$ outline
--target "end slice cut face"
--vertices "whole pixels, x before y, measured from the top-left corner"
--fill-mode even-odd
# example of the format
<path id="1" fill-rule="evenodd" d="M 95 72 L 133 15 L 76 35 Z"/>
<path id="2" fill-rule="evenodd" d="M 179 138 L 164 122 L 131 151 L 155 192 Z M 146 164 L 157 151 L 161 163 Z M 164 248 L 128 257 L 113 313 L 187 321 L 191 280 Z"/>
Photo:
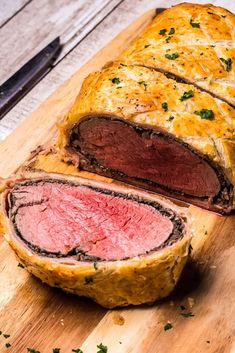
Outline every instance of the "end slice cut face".
<path id="1" fill-rule="evenodd" d="M 144 255 L 162 248 L 173 243 L 182 237 L 185 231 L 183 220 L 172 210 L 155 201 L 150 200 L 133 195 L 96 187 L 62 179 L 43 178 L 43 179 L 28 180 L 16 183 L 7 196 L 7 212 L 16 236 L 28 247 L 35 252 L 43 256 L 54 257 L 73 257 L 79 260 L 87 261 L 106 260 L 119 260 L 131 258 L 140 255 Z"/>
<path id="2" fill-rule="evenodd" d="M 77 122 L 71 128 L 67 147 L 72 155 L 78 155 L 80 159 L 80 168 L 116 179 L 176 198 L 219 213 L 225 214 L 231 212 L 233 196 L 233 187 L 221 167 L 206 156 L 200 153 L 186 143 L 160 128 L 154 128 L 150 126 L 137 124 L 111 115 L 91 114 L 83 117 Z"/>

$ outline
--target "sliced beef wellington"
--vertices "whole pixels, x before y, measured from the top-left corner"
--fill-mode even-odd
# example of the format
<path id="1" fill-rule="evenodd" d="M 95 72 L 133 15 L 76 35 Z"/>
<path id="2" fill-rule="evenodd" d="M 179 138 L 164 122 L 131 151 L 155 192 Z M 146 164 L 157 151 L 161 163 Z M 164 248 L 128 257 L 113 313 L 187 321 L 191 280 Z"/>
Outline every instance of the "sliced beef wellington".
<path id="1" fill-rule="evenodd" d="M 234 137 L 235 109 L 225 102 L 191 85 L 178 82 L 153 69 L 132 65 L 127 66 L 120 63 L 114 63 L 100 71 L 92 74 L 85 80 L 79 95 L 66 117 L 62 127 L 59 143 L 64 158 L 76 163 L 79 159 L 79 168 L 116 179 L 190 203 L 221 214 L 229 214 L 233 208 L 234 196 L 233 186 L 235 182 L 235 142 Z"/>
<path id="2" fill-rule="evenodd" d="M 84 179 L 56 174 L 38 174 L 25 179 L 17 179 L 8 181 L 5 191 L 2 196 L 3 218 L 3 227 L 5 237 L 20 259 L 30 272 L 52 286 L 60 287 L 66 291 L 91 298 L 100 304 L 109 308 L 131 304 L 149 303 L 166 296 L 173 290 L 179 278 L 188 256 L 190 240 L 185 210 L 153 195 L 127 188 Z"/>

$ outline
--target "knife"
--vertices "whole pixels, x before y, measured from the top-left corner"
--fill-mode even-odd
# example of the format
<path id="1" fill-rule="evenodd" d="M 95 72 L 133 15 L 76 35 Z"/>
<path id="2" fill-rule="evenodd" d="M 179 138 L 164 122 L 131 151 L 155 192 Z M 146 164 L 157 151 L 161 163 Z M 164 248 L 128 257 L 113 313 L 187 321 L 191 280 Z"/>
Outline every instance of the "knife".
<path id="1" fill-rule="evenodd" d="M 24 65 L 12 76 L 0 86 L 0 121 L 6 113 L 29 91 L 49 68 L 56 59 L 60 53 L 62 48 L 59 37 L 57 37 L 49 44 Z"/>

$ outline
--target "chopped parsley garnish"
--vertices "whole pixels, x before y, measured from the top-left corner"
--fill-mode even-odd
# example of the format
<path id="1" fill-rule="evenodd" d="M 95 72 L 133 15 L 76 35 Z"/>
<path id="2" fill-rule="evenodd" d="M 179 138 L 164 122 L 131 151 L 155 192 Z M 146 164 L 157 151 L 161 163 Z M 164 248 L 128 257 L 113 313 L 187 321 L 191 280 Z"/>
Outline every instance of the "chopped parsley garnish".
<path id="1" fill-rule="evenodd" d="M 93 277 L 89 276 L 88 276 L 86 277 L 85 278 L 85 284 L 88 284 L 93 283 Z"/>
<path id="2" fill-rule="evenodd" d="M 143 83 L 144 87 L 145 92 L 147 88 L 147 83 L 144 81 L 139 81 L 138 84 L 142 85 Z"/>
<path id="3" fill-rule="evenodd" d="M 95 270 L 98 270 L 97 262 L 94 262 L 93 265 Z"/>
<path id="4" fill-rule="evenodd" d="M 171 35 L 175 33 L 175 29 L 173 28 L 171 28 L 168 34 Z"/>
<path id="5" fill-rule="evenodd" d="M 97 348 L 100 349 L 96 352 L 99 353 L 107 353 L 108 351 L 108 347 L 104 345 L 101 343 L 98 345 L 97 344 Z"/>
<path id="6" fill-rule="evenodd" d="M 171 41 L 172 36 L 168 36 L 166 39 L 166 42 L 169 43 L 170 39 Z"/>
<path id="7" fill-rule="evenodd" d="M 166 29 L 161 29 L 159 32 L 160 35 L 165 35 L 167 31 Z"/>
<path id="8" fill-rule="evenodd" d="M 180 97 L 180 101 L 183 101 L 188 99 L 194 96 L 194 92 L 191 90 L 184 92 L 182 96 Z"/>
<path id="9" fill-rule="evenodd" d="M 226 18 L 226 15 L 221 15 L 222 18 Z"/>
<path id="10" fill-rule="evenodd" d="M 170 60 L 174 60 L 178 58 L 179 56 L 179 55 L 176 51 L 175 53 L 169 54 L 165 54 L 165 57 Z"/>
<path id="11" fill-rule="evenodd" d="M 27 348 L 27 351 L 30 353 L 40 353 L 40 352 L 32 348 Z"/>
<path id="12" fill-rule="evenodd" d="M 162 107 L 165 112 L 168 111 L 168 106 L 167 102 L 163 102 L 162 105 Z"/>
<path id="13" fill-rule="evenodd" d="M 186 318 L 191 317 L 192 317 L 195 315 L 190 311 L 187 312 L 182 312 L 179 314 Z M 183 305 L 181 305 L 180 308 L 182 311 L 185 311 L 186 309 L 187 308 Z"/>
<path id="14" fill-rule="evenodd" d="M 174 116 L 170 116 L 167 120 L 167 121 L 171 121 L 174 120 Z"/>
<path id="15" fill-rule="evenodd" d="M 115 77 L 116 78 L 109 79 L 112 83 L 117 84 L 119 84 L 121 82 L 119 78 Z"/>
<path id="16" fill-rule="evenodd" d="M 198 115 L 202 118 L 200 119 L 212 119 L 214 118 L 214 114 L 212 110 L 206 109 L 202 109 L 199 111 L 194 111 L 194 114 Z"/>
<path id="17" fill-rule="evenodd" d="M 18 267 L 23 268 L 24 268 L 24 265 L 20 263 L 18 263 Z"/>
<path id="18" fill-rule="evenodd" d="M 190 317 L 194 317 L 194 313 L 193 315 L 192 312 L 188 312 L 186 313 L 181 313 L 182 316 L 186 318 Z"/>
<path id="19" fill-rule="evenodd" d="M 168 324 L 167 322 L 164 326 L 164 329 L 165 331 L 173 328 L 173 325 L 172 324 L 168 322 Z"/>
<path id="20" fill-rule="evenodd" d="M 220 58 L 221 61 L 225 64 L 225 68 L 227 72 L 231 71 L 232 67 L 232 62 L 231 58 L 227 59 L 227 60 L 223 58 Z"/>
<path id="21" fill-rule="evenodd" d="M 60 353 L 60 350 L 62 349 L 58 348 L 54 348 L 53 351 L 53 353 Z"/>
<path id="22" fill-rule="evenodd" d="M 83 353 L 83 351 L 79 348 L 75 349 L 72 349 L 72 352 L 79 353 Z"/>
<path id="23" fill-rule="evenodd" d="M 11 347 L 11 344 L 10 343 L 6 343 L 5 346 L 7 348 Z"/>
<path id="24" fill-rule="evenodd" d="M 194 28 L 200 28 L 200 23 L 198 22 L 194 22 L 194 21 L 192 18 L 190 21 L 190 25 Z"/>
<path id="25" fill-rule="evenodd" d="M 146 48 L 147 48 L 151 45 L 149 44 L 147 44 L 143 47 Z"/>
<path id="26" fill-rule="evenodd" d="M 8 338 L 11 336 L 8 334 L 3 334 L 3 337 L 7 339 Z"/>

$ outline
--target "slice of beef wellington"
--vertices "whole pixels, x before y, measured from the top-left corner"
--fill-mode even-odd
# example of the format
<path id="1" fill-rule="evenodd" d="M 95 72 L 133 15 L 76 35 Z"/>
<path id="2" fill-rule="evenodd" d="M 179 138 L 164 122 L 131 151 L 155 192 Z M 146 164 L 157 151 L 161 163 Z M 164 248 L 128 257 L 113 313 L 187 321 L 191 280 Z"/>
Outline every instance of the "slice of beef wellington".
<path id="1" fill-rule="evenodd" d="M 59 144 L 65 157 L 74 161 L 79 158 L 79 168 L 106 176 L 181 200 L 221 214 L 228 214 L 232 210 L 234 195 L 233 191 L 235 163 L 234 155 L 235 151 L 234 129 L 235 119 L 235 109 L 228 104 L 191 85 L 177 82 L 152 69 L 136 66 L 130 66 L 114 63 L 100 71 L 92 74 L 84 81 L 80 94 L 68 114 L 61 129 Z"/>
<path id="2" fill-rule="evenodd" d="M 149 303 L 166 296 L 173 290 L 179 278 L 188 256 L 190 240 L 187 217 L 184 209 L 176 206 L 170 202 L 147 193 L 112 184 L 108 185 L 103 183 L 76 177 L 63 176 L 58 174 L 38 174 L 26 179 L 9 180 L 2 197 L 3 217 L 3 225 L 5 237 L 20 259 L 30 272 L 52 286 L 60 287 L 66 291 L 91 298 L 105 307 L 125 306 L 131 304 Z"/>

